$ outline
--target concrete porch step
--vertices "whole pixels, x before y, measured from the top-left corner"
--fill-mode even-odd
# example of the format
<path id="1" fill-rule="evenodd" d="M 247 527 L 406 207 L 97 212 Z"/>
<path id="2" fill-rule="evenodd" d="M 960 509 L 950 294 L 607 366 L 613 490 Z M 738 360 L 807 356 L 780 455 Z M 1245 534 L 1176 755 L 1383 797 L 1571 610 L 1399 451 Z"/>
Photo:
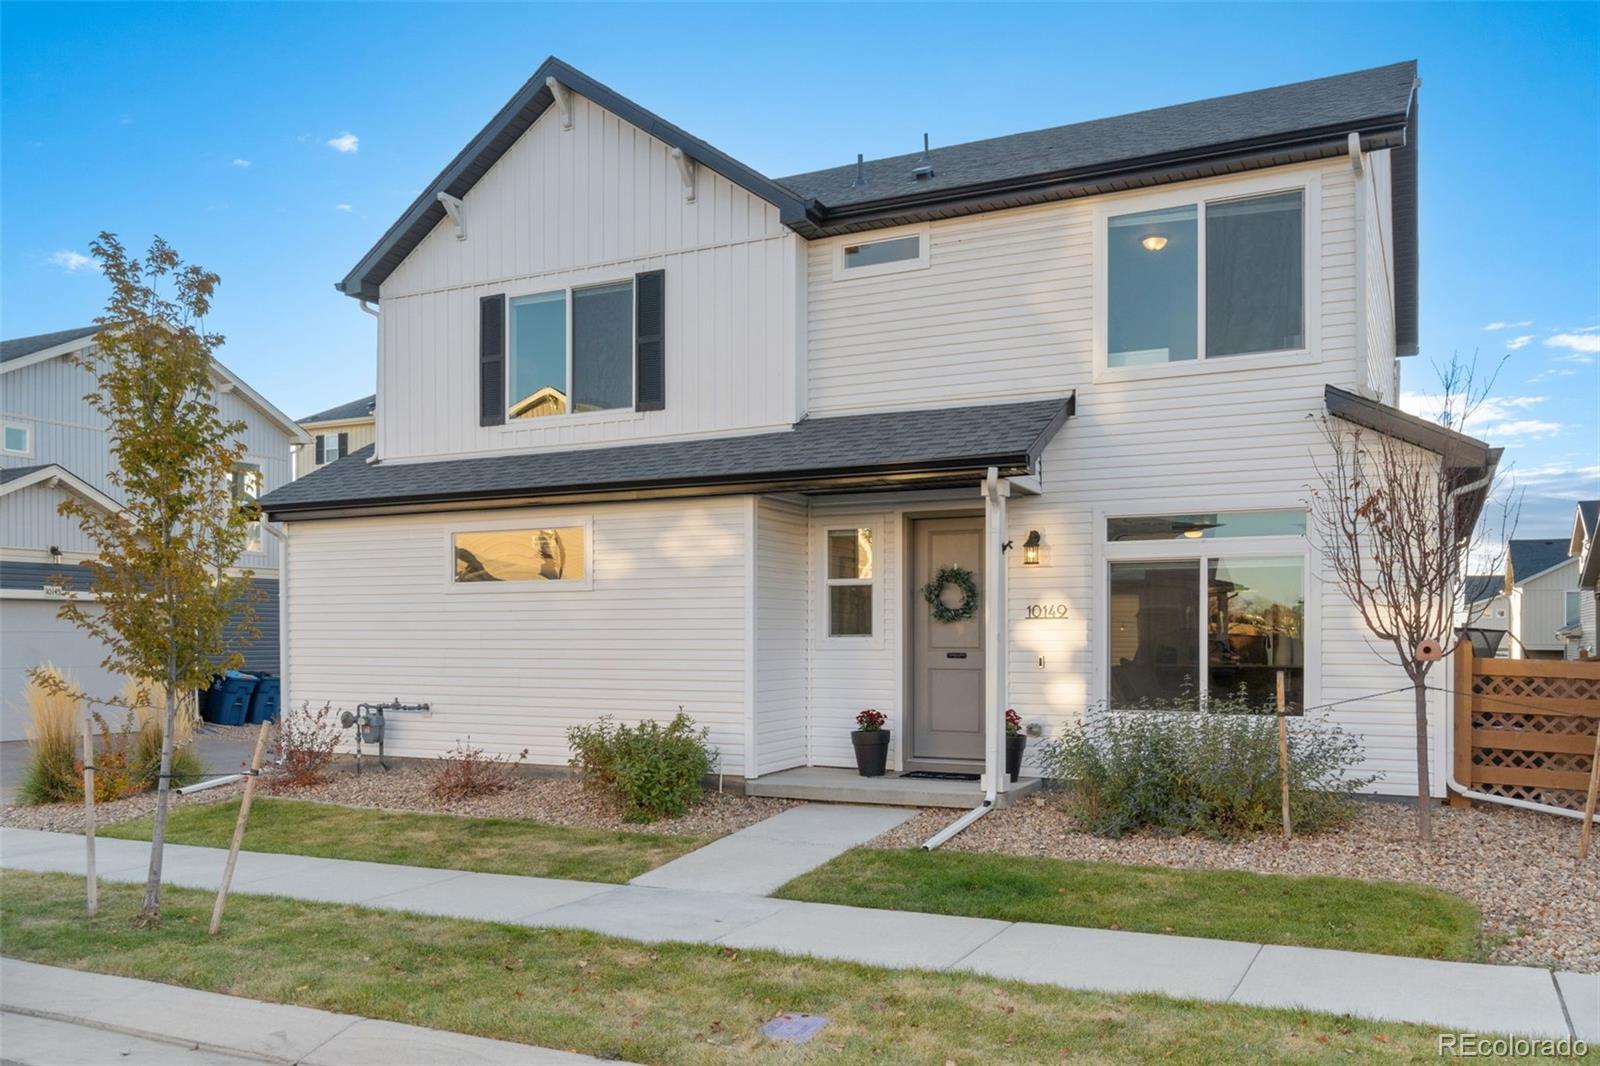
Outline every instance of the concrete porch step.
<path id="1" fill-rule="evenodd" d="M 880 778 L 868 778 L 847 767 L 797 767 L 745 781 L 745 794 L 752 796 L 854 804 L 969 809 L 982 802 L 983 794 L 978 781 L 907 778 L 892 773 Z M 1040 778 L 1022 777 L 999 796 L 997 806 L 1006 806 L 1041 786 Z"/>

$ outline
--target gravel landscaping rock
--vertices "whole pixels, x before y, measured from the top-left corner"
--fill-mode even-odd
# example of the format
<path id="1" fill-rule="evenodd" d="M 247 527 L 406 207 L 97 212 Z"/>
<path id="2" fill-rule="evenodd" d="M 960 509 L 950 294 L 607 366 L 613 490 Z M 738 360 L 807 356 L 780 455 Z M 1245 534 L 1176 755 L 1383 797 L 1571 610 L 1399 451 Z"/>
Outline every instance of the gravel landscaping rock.
<path id="1" fill-rule="evenodd" d="M 1426 884 L 1465 897 L 1481 908 L 1490 961 L 1545 966 L 1588 973 L 1600 972 L 1600 848 L 1594 848 L 1581 869 L 1576 858 L 1580 825 L 1576 820 L 1489 806 L 1435 809 L 1432 854 L 1417 845 L 1413 807 L 1387 803 L 1362 803 L 1356 821 L 1342 830 L 1295 838 L 1286 850 L 1276 836 L 1229 843 L 1192 836 L 1165 838 L 1147 834 L 1115 840 L 1096 837 L 1077 829 L 1069 816 L 1046 798 L 1037 797 L 987 815 L 945 845 L 945 849 L 1178 868 L 1243 870 L 1270 874 L 1325 875 Z M 949 811 L 928 811 L 870 842 L 869 847 L 915 847 L 953 819 Z"/>
<path id="2" fill-rule="evenodd" d="M 0 826 L 58 832 L 82 833 L 84 826 L 84 807 L 81 801 L 31 806 L 8 806 L 0 810 Z M 96 823 L 102 826 L 141 818 L 154 812 L 156 798 L 154 792 L 96 805 Z M 221 786 L 188 796 L 173 795 L 171 809 L 175 811 L 187 806 L 200 806 L 234 799 L 242 795 L 243 781 L 231 785 Z"/>

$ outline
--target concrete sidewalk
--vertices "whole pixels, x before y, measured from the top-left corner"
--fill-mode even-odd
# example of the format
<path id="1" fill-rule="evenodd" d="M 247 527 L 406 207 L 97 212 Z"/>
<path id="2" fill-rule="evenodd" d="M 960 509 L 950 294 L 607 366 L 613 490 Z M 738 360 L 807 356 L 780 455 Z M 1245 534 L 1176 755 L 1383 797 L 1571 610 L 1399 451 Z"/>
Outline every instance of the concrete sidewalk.
<path id="1" fill-rule="evenodd" d="M 1025 982 L 1108 992 L 1153 992 L 1176 997 L 1299 1009 L 1429 1025 L 1469 1032 L 1600 1039 L 1600 975 L 1556 973 L 1540 968 L 1443 962 L 1368 954 L 797 902 L 723 892 L 578 882 L 247 852 L 240 855 L 234 890 L 530 926 L 575 928 L 642 940 L 712 943 L 886 966 L 972 972 Z M 81 836 L 0 828 L 0 866 L 83 874 L 84 845 Z M 226 853 L 218 849 L 168 845 L 165 864 L 170 884 L 215 889 Z M 100 840 L 97 854 L 101 876 L 110 881 L 142 881 L 149 847 L 142 841 Z"/>
<path id="2" fill-rule="evenodd" d="M 422 1066 L 468 1066 L 472 1064 L 563 1066 L 599 1063 L 601 1059 L 550 1049 L 130 979 L 0 958 L 0 1054 L 5 1062 L 41 1066 L 113 1063 L 158 1066 L 174 1063 L 231 1065 L 263 1062 L 315 1066 L 386 1066 L 397 1062 Z"/>

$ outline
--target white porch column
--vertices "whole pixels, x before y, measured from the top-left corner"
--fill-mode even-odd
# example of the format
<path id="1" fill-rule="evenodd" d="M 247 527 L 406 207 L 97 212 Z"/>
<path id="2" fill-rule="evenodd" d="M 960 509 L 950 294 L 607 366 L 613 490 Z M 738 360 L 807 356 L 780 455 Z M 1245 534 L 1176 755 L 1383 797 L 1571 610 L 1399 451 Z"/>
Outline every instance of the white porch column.
<path id="1" fill-rule="evenodd" d="M 983 488 L 985 507 L 983 610 L 985 632 L 984 651 L 985 659 L 984 740 L 985 762 L 983 785 L 986 794 L 1006 792 L 1009 782 L 1005 770 L 1005 747 L 1004 714 L 1008 692 L 1006 674 L 1007 650 L 1006 559 L 1003 547 L 1007 539 L 1006 501 L 1010 493 L 1010 484 L 998 478 L 996 468 L 990 467 Z"/>

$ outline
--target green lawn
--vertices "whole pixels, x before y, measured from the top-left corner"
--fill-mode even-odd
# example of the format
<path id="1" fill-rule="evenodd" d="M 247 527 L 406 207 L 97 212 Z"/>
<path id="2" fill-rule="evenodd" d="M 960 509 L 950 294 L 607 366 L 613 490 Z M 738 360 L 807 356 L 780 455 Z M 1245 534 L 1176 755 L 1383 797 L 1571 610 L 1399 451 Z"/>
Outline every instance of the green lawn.
<path id="1" fill-rule="evenodd" d="M 647 945 L 578 931 L 520 928 L 245 895 L 230 898 L 222 936 L 206 936 L 211 894 L 166 888 L 160 929 L 135 929 L 138 887 L 104 884 L 99 918 L 83 917 L 81 877 L 6 871 L 0 874 L 0 942 L 12 957 L 649 1063 L 687 1064 L 845 1062 L 996 1064 L 1062 1061 L 1302 1062 L 1434 1060 L 1432 1030 L 1287 1011 L 1067 991 L 942 972 L 891 970 L 698 945 Z M 807 1046 L 777 1045 L 758 1035 L 759 1026 L 783 1009 L 830 1017 L 828 1027 Z"/>
<path id="2" fill-rule="evenodd" d="M 776 895 L 788 899 L 947 914 L 1459 960 L 1481 958 L 1479 911 L 1464 899 L 1423 886 L 1328 877 L 1299 877 L 1230 871 L 1188 870 L 945 851 L 855 849 L 785 885 Z"/>
<path id="3" fill-rule="evenodd" d="M 614 883 L 621 883 L 707 843 L 707 838 L 552 826 L 527 821 L 358 809 L 301 801 L 261 798 L 253 803 L 244 843 L 245 850 L 359 860 L 417 866 Z M 218 847 L 229 847 L 238 811 L 238 801 L 182 809 L 170 815 L 166 839 L 172 843 Z M 147 840 L 152 836 L 150 818 L 115 825 L 99 831 L 103 836 Z"/>

